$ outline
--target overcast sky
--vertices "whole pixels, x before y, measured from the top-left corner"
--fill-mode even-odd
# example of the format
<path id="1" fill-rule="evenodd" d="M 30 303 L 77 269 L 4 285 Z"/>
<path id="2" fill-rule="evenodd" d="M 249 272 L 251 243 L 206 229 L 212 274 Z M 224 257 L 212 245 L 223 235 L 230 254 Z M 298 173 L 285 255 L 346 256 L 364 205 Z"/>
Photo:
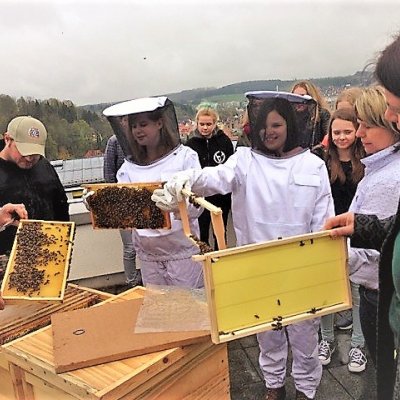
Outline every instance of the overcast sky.
<path id="1" fill-rule="evenodd" d="M 268 79 L 293 79 L 347 75 L 363 69 L 391 40 L 394 34 L 400 31 L 400 0 L 394 0 L 175 0 L 82 0 L 78 2 L 62 0 L 0 0 L 0 40 L 1 58 L 0 93 L 15 97 L 54 98 L 71 100 L 77 105 L 117 101 L 202 87 L 218 87 L 242 81 Z"/>

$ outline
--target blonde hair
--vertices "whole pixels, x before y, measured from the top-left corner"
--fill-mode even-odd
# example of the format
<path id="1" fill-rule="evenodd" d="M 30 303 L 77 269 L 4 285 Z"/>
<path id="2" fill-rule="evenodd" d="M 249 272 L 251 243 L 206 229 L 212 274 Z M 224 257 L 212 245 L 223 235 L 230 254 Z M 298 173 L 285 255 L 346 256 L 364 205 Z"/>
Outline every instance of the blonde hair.
<path id="1" fill-rule="evenodd" d="M 358 118 L 366 124 L 372 126 L 380 127 L 386 129 L 394 135 L 398 139 L 400 135 L 389 121 L 386 120 L 384 116 L 387 108 L 385 96 L 381 87 L 376 86 L 364 89 L 361 94 L 357 99 L 355 103 L 355 108 Z"/>
<path id="2" fill-rule="evenodd" d="M 335 111 L 338 107 L 338 103 L 343 102 L 347 102 L 353 106 L 354 106 L 355 103 L 357 98 L 362 94 L 362 89 L 359 87 L 352 87 L 350 88 L 344 89 L 337 97 L 337 98 L 335 102 Z"/>
<path id="3" fill-rule="evenodd" d="M 300 87 L 304 89 L 307 93 L 309 95 L 315 100 L 320 107 L 329 110 L 329 106 L 327 102 L 321 93 L 317 86 L 315 86 L 312 82 L 305 80 L 303 80 L 295 83 L 291 90 L 292 94 L 296 88 Z"/>
<path id="4" fill-rule="evenodd" d="M 199 117 L 204 116 L 209 116 L 213 118 L 214 123 L 218 122 L 219 116 L 217 112 L 214 108 L 207 106 L 199 109 L 198 110 L 195 118 L 196 122 L 198 121 Z"/>

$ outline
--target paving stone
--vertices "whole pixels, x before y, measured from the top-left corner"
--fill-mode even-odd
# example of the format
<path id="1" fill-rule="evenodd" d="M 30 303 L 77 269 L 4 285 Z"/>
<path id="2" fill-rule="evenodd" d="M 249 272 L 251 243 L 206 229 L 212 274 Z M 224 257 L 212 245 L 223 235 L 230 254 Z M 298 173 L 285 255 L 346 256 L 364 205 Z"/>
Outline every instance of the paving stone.
<path id="1" fill-rule="evenodd" d="M 338 343 L 338 347 L 329 366 L 324 367 L 321 382 L 314 400 L 376 400 L 376 393 L 375 370 L 371 361 L 367 365 L 366 371 L 358 374 L 350 373 L 347 368 L 348 352 L 350 347 L 351 331 L 336 331 L 335 335 Z M 246 338 L 242 338 L 228 343 L 228 350 L 231 386 L 231 400 L 263 400 L 265 396 L 265 387 L 262 375 L 258 363 L 259 349 L 255 335 Z M 286 389 L 287 393 L 286 400 L 295 400 L 295 388 L 293 379 L 290 375 L 292 358 L 289 350 L 287 369 Z"/>

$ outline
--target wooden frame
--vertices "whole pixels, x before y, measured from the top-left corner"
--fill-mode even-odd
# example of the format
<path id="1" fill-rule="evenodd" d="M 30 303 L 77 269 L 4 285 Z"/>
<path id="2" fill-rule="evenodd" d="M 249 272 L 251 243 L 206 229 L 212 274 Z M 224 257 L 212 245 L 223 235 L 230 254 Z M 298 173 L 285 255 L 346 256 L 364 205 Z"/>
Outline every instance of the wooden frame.
<path id="1" fill-rule="evenodd" d="M 345 238 L 332 239 L 327 231 L 314 233 L 208 253 L 192 257 L 197 261 L 203 262 L 203 267 L 207 297 L 211 322 L 211 335 L 214 343 L 219 343 L 254 334 L 262 331 L 281 328 L 285 325 L 351 308 L 351 296 L 347 265 L 347 247 Z"/>
<path id="2" fill-rule="evenodd" d="M 89 191 L 95 192 L 98 190 L 109 187 L 124 188 L 122 187 L 142 189 L 145 188 L 152 192 L 156 189 L 163 187 L 163 182 L 143 182 L 141 183 L 114 183 L 92 184 L 85 184 L 81 186 L 85 188 Z M 171 225 L 170 212 L 162 211 L 164 218 L 164 224 L 162 229 L 171 229 Z M 92 210 L 90 210 L 91 221 L 93 229 L 115 229 L 113 228 L 106 228 L 97 225 L 96 216 Z M 118 202 L 113 205 L 114 208 L 118 208 Z M 124 229 L 135 229 L 135 226 L 127 228 L 121 228 Z"/>
<path id="3" fill-rule="evenodd" d="M 2 295 L 7 304 L 19 303 L 21 300 L 26 301 L 60 302 L 63 300 L 70 266 L 73 242 L 75 233 L 75 222 L 32 220 L 21 220 L 18 227 L 17 234 L 15 238 L 1 287 Z M 22 228 L 26 224 L 36 224 L 40 223 L 44 232 L 53 235 L 55 242 L 44 247 L 53 252 L 59 252 L 60 259 L 50 261 L 44 266 L 38 268 L 45 271 L 44 278 L 45 281 L 41 284 L 38 292 L 27 294 L 16 290 L 16 288 L 9 288 L 10 276 L 14 272 L 15 260 L 18 244 L 18 236 Z M 36 243 L 38 249 L 41 245 Z"/>

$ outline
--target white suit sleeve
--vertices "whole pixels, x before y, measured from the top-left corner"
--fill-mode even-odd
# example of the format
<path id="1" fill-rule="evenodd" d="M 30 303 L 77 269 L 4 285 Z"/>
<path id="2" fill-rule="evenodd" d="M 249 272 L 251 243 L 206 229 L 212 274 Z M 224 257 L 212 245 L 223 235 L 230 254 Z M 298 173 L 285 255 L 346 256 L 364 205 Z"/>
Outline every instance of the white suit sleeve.
<path id="1" fill-rule="evenodd" d="M 334 207 L 333 198 L 331 192 L 331 188 L 328 173 L 325 165 L 322 165 L 320 169 L 320 184 L 319 191 L 316 198 L 315 205 L 315 209 L 312 217 L 311 230 L 314 232 L 320 231 L 322 228 L 327 218 L 334 216 Z"/>
<path id="2" fill-rule="evenodd" d="M 189 171 L 190 180 L 192 188 L 192 191 L 201 196 L 207 197 L 216 194 L 224 194 L 231 193 L 234 189 L 238 172 L 237 167 L 237 153 L 235 153 L 223 164 L 213 167 L 206 167 L 203 169 Z"/>

